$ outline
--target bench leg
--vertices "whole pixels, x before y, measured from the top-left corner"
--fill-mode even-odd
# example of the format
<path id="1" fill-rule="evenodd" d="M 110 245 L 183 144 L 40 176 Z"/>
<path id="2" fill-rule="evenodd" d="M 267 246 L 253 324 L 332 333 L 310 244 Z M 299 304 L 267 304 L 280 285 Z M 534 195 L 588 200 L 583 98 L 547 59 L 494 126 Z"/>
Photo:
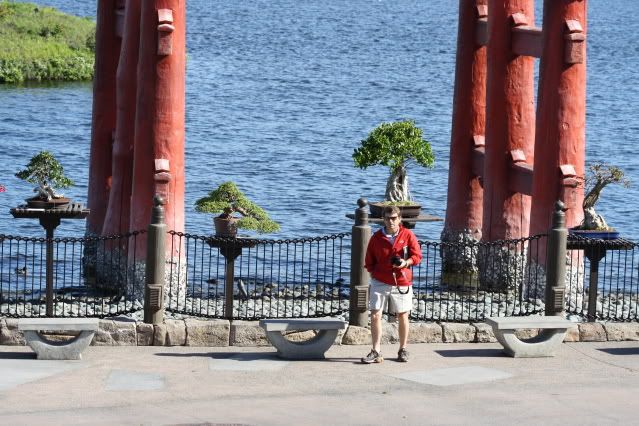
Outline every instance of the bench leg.
<path id="1" fill-rule="evenodd" d="M 267 332 L 266 336 L 269 341 L 278 351 L 278 356 L 289 359 L 325 359 L 325 353 L 333 344 L 338 334 L 338 330 L 320 330 L 314 338 L 303 342 L 293 342 L 285 338 L 282 332 L 276 331 Z"/>
<path id="2" fill-rule="evenodd" d="M 524 341 L 516 337 L 515 330 L 495 330 L 495 337 L 502 345 L 506 353 L 513 357 L 529 358 L 532 357 L 550 357 L 554 356 L 557 349 L 564 339 L 567 329 L 550 329 L 546 330 L 542 330 L 537 337 Z"/>
<path id="3" fill-rule="evenodd" d="M 52 342 L 43 337 L 39 332 L 31 330 L 25 330 L 23 333 L 27 343 L 37 355 L 37 359 L 44 360 L 81 360 L 81 354 L 90 344 L 95 333 L 94 331 L 81 331 L 79 335 L 67 342 Z"/>

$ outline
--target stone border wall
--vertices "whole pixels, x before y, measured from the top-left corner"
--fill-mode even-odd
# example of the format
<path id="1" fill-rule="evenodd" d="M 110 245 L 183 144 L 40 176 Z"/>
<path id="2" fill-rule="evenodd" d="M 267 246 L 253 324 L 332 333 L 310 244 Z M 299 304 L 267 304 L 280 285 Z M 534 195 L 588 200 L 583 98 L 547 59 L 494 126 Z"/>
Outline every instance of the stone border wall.
<path id="1" fill-rule="evenodd" d="M 250 347 L 259 346 L 270 346 L 257 322 L 218 320 L 205 320 L 189 318 L 177 320 L 167 319 L 162 325 L 151 325 L 124 317 L 100 320 L 99 327 L 91 344 L 97 346 L 188 346 L 211 347 L 238 346 Z M 411 323 L 409 338 L 409 343 L 487 343 L 496 341 L 491 327 L 484 323 Z M 639 342 L 639 323 L 610 323 L 576 323 L 568 331 L 564 342 L 594 342 L 630 340 Z M 17 319 L 9 318 L 0 318 L 0 345 L 25 345 L 23 335 L 17 328 Z M 347 330 L 339 334 L 335 343 L 345 345 L 370 345 L 370 329 L 350 325 Z M 398 323 L 385 323 L 383 325 L 383 344 L 393 344 L 398 342 Z M 291 340 L 304 340 L 311 337 L 310 332 L 292 333 L 288 336 Z M 534 337 L 538 330 L 522 330 L 519 334 L 520 338 Z"/>

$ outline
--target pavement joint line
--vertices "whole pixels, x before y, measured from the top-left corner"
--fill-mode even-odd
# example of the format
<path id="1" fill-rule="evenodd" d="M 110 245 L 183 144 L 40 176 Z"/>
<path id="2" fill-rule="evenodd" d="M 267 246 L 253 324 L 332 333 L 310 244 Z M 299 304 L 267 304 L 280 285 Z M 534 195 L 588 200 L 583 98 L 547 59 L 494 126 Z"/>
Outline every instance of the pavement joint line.
<path id="1" fill-rule="evenodd" d="M 568 344 L 567 347 L 576 352 L 594 361 L 610 366 L 622 369 L 631 372 L 635 373 L 639 372 L 639 370 L 615 364 L 598 358 L 588 354 L 582 351 L 578 350 L 576 345 L 572 345 Z"/>

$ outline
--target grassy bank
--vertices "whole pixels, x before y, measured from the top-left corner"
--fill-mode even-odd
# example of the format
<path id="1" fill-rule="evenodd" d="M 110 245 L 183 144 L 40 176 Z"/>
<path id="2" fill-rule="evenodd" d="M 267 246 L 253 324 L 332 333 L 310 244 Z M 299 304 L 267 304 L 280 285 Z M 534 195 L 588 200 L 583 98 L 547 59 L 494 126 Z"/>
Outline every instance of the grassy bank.
<path id="1" fill-rule="evenodd" d="M 65 80 L 73 81 L 91 79 L 93 74 L 95 41 L 95 23 L 87 18 L 81 18 L 64 14 L 54 9 L 29 3 L 20 3 L 0 1 L 0 83 L 18 83 L 26 81 Z"/>

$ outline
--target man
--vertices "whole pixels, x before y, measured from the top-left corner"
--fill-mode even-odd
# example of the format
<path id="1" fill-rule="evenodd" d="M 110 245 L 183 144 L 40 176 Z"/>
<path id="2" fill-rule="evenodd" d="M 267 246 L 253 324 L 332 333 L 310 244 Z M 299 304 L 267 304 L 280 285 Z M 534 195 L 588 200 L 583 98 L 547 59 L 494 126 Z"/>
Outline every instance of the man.
<path id="1" fill-rule="evenodd" d="M 362 363 L 380 363 L 384 361 L 381 352 L 382 313 L 386 304 L 389 303 L 389 311 L 397 314 L 399 325 L 399 334 L 400 346 L 397 360 L 401 362 L 408 362 L 409 353 L 406 349 L 409 329 L 409 313 L 412 307 L 412 272 L 411 267 L 420 263 L 422 258 L 421 249 L 415 236 L 412 232 L 401 225 L 401 216 L 399 208 L 395 206 L 388 206 L 383 210 L 384 226 L 373 234 L 369 242 L 365 258 L 365 266 L 371 275 L 369 308 L 371 312 L 372 351 L 366 356 L 361 359 Z"/>

